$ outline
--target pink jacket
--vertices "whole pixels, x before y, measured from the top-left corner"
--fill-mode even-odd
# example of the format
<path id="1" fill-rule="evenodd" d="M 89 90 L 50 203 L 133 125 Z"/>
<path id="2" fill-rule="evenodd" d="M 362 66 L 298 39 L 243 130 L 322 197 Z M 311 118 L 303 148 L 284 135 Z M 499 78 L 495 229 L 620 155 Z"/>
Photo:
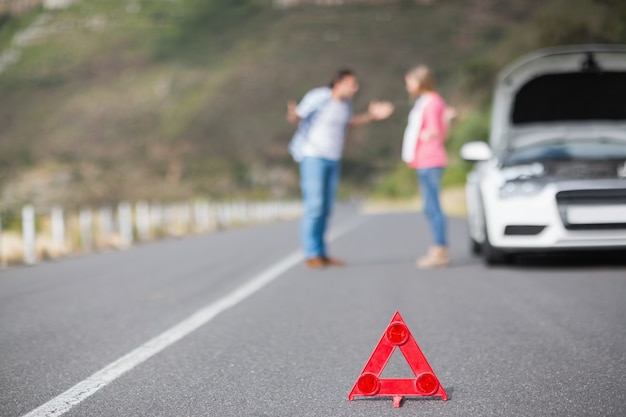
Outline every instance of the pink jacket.
<path id="1" fill-rule="evenodd" d="M 446 104 L 439 94 L 431 92 L 428 102 L 423 110 L 422 122 L 416 147 L 415 157 L 408 165 L 413 168 L 419 169 L 441 167 L 447 166 L 447 154 L 444 146 L 448 131 L 448 125 L 445 116 Z"/>

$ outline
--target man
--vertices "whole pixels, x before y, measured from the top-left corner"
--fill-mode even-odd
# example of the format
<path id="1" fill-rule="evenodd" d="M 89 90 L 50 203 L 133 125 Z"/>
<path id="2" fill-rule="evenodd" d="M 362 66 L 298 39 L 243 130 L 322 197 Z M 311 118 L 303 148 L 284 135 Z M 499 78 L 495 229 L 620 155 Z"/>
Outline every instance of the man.
<path id="1" fill-rule="evenodd" d="M 339 70 L 328 87 L 315 88 L 307 93 L 299 104 L 289 101 L 287 115 L 288 120 L 299 125 L 290 144 L 290 151 L 295 160 L 300 164 L 301 187 L 304 205 L 304 213 L 301 223 L 301 241 L 306 258 L 305 265 L 310 268 L 318 269 L 328 266 L 343 266 L 343 262 L 328 255 L 324 239 L 324 235 L 333 204 L 340 175 L 340 163 L 346 134 L 348 127 L 364 125 L 370 122 L 388 118 L 393 113 L 393 105 L 388 102 L 370 102 L 367 113 L 352 116 L 351 100 L 360 88 L 355 74 L 349 70 Z"/>

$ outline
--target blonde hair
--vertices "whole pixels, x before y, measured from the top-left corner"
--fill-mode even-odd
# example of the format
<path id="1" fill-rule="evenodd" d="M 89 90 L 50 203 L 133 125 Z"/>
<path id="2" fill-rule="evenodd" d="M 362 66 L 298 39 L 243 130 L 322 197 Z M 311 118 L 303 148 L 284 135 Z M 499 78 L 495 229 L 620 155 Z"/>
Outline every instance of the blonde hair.
<path id="1" fill-rule="evenodd" d="M 406 73 L 406 76 L 416 79 L 419 83 L 419 94 L 436 91 L 436 86 L 432 72 L 426 65 L 420 65 L 413 68 Z"/>

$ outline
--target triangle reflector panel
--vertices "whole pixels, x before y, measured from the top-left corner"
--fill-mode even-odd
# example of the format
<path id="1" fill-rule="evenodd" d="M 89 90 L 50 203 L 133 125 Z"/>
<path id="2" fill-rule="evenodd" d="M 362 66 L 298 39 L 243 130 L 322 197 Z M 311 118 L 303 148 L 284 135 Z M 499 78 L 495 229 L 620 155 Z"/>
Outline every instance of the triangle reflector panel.
<path id="1" fill-rule="evenodd" d="M 423 397 L 439 397 L 444 401 L 448 400 L 446 393 L 398 311 L 396 311 L 379 342 L 354 385 L 348 397 L 351 402 L 355 396 L 372 397 L 393 397 L 394 407 L 399 407 L 404 396 Z M 416 378 L 379 378 L 397 346 L 400 350 Z"/>

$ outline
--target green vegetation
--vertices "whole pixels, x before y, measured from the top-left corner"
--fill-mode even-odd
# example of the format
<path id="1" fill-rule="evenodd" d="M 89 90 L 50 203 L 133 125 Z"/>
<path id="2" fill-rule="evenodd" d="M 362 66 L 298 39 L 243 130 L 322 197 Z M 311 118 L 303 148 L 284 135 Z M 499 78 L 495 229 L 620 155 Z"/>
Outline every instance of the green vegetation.
<path id="1" fill-rule="evenodd" d="M 309 88 L 326 83 L 336 68 L 346 66 L 356 69 L 363 85 L 354 105 L 356 112 L 364 109 L 371 98 L 392 99 L 398 109 L 389 121 L 352 131 L 346 151 L 342 194 L 367 193 L 385 197 L 408 198 L 415 190 L 413 173 L 399 164 L 400 144 L 409 105 L 402 82 L 405 70 L 422 61 L 434 67 L 443 95 L 459 112 L 449 140 L 451 163 L 444 180 L 447 185 L 462 184 L 468 166 L 457 158 L 459 147 L 468 140 L 485 139 L 488 134 L 488 108 L 494 74 L 503 64 L 537 47 L 566 43 L 594 42 L 626 42 L 626 17 L 621 0 L 580 0 L 575 8 L 566 0 L 444 0 L 428 6 L 407 0 L 394 5 L 367 5 L 273 9 L 269 0 L 83 0 L 67 10 L 51 12 L 41 10 L 0 24 L 0 54 L 11 49 L 14 37 L 28 27 L 39 26 L 39 34 L 19 49 L 20 59 L 0 73 L 0 205 L 16 207 L 27 200 L 43 207 L 57 202 L 66 205 L 105 204 L 123 199 L 171 199 L 195 197 L 266 197 L 298 194 L 297 171 L 286 150 L 293 128 L 283 120 L 286 100 L 300 98 Z"/>

